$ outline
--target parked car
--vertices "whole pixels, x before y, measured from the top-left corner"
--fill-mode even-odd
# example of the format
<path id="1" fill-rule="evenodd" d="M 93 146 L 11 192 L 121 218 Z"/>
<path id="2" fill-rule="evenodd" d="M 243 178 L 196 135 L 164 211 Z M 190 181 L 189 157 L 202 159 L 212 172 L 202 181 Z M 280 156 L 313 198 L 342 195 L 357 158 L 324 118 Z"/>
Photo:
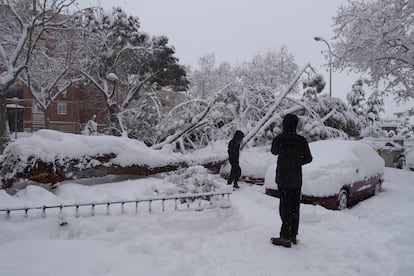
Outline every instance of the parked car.
<path id="1" fill-rule="evenodd" d="M 379 192 L 382 188 L 384 165 L 384 161 L 370 145 L 359 141 L 343 140 L 326 140 L 313 142 L 309 144 L 313 158 L 312 162 L 303 166 L 302 203 L 317 204 L 329 209 L 343 209 L 348 207 Z M 275 176 L 277 157 L 270 153 L 270 148 L 259 147 L 247 149 L 242 151 L 240 157 L 240 165 L 242 169 L 242 175 L 241 180 L 251 183 L 262 185 L 264 181 L 265 192 L 267 195 L 278 196 L 277 186 L 275 182 Z M 230 167 L 227 163 L 221 167 L 220 174 L 222 177 L 227 178 L 230 171 Z"/>
<path id="2" fill-rule="evenodd" d="M 314 160 L 303 167 L 302 203 L 317 204 L 329 209 L 344 209 L 376 194 L 382 190 L 383 174 L 385 165 L 384 161 L 370 145 L 359 141 L 343 140 L 327 140 L 310 143 L 310 147 Z M 265 178 L 266 195 L 278 196 L 277 186 L 275 182 L 276 163 L 268 167 Z"/>
<path id="3" fill-rule="evenodd" d="M 361 141 L 370 145 L 375 149 L 380 156 L 384 159 L 386 167 L 390 167 L 402 169 L 405 164 L 404 146 L 402 146 L 403 142 L 402 140 L 397 140 L 378 138 L 371 138 L 365 137 Z"/>

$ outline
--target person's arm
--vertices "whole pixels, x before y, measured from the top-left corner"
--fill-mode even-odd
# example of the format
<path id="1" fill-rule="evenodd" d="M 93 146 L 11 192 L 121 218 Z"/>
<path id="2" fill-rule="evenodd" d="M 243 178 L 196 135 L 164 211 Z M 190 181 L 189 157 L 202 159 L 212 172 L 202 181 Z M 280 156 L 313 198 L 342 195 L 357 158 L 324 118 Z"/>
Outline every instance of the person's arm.
<path id="1" fill-rule="evenodd" d="M 312 162 L 313 158 L 311 154 L 309 146 L 307 141 L 304 138 L 304 149 L 302 157 L 302 165 L 304 165 L 308 163 Z"/>
<path id="2" fill-rule="evenodd" d="M 278 155 L 280 153 L 280 149 L 279 140 L 276 136 L 276 138 L 274 138 L 272 142 L 271 153 L 275 155 Z"/>

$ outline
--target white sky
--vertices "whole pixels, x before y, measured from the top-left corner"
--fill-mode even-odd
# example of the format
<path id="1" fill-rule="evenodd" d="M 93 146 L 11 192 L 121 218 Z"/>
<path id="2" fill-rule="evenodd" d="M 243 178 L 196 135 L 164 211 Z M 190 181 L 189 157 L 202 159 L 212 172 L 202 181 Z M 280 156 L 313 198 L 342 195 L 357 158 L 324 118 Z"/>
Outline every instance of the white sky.
<path id="1" fill-rule="evenodd" d="M 189 65 L 193 67 L 197 66 L 199 58 L 207 54 L 215 53 L 217 63 L 227 61 L 234 65 L 250 59 L 257 53 L 276 49 L 285 44 L 300 67 L 309 62 L 323 74 L 327 82 L 326 93 L 328 93 L 329 81 L 329 75 L 327 67 L 322 66 L 327 63 L 321 51 L 327 51 L 326 43 L 314 41 L 313 37 L 321 36 L 329 42 L 333 36 L 332 24 L 338 8 L 346 0 L 292 0 L 288 1 L 282 0 L 124 0 L 120 1 L 108 0 L 82 0 L 81 6 L 101 6 L 109 12 L 113 6 L 121 6 L 128 14 L 138 16 L 141 24 L 141 30 L 153 35 L 166 35 L 169 39 L 170 44 L 175 46 L 177 56 L 182 64 Z M 333 72 L 332 89 L 332 94 L 345 100 L 347 93 L 359 75 L 355 74 L 347 75 L 347 73 Z M 387 117 L 394 112 L 408 109 L 414 105 L 395 106 L 389 99 L 386 108 Z"/>

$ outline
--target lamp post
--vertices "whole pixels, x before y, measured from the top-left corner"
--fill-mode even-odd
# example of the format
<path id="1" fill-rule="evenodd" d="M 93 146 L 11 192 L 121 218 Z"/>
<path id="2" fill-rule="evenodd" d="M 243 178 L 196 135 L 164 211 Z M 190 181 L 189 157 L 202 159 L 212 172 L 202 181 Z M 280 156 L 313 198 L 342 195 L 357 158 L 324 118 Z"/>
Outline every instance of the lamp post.
<path id="1" fill-rule="evenodd" d="M 17 117 L 18 103 L 19 99 L 16 97 L 15 96 L 12 100 L 14 101 L 15 105 L 15 117 L 14 128 L 15 136 L 15 140 L 17 140 L 17 132 L 18 122 L 17 124 L 18 115 Z"/>
<path id="2" fill-rule="evenodd" d="M 315 39 L 313 40 L 318 41 L 322 41 L 327 45 L 329 52 L 329 94 L 331 98 L 332 96 L 332 53 L 330 45 L 325 39 L 319 36 L 317 36 L 313 38 Z"/>

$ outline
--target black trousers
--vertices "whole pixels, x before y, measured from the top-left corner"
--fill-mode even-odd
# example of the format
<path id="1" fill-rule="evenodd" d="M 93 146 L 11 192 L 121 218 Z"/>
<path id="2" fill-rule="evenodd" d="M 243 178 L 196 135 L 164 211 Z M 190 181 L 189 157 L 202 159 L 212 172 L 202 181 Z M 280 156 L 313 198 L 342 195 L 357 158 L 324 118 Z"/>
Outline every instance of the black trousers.
<path id="1" fill-rule="evenodd" d="M 229 185 L 230 184 L 234 181 L 234 183 L 237 183 L 241 175 L 241 168 L 239 164 L 239 162 L 230 161 L 231 168 L 230 175 L 228 181 Z"/>
<path id="2" fill-rule="evenodd" d="M 299 221 L 299 214 L 301 194 L 301 188 L 293 189 L 285 189 L 281 188 L 283 189 L 279 189 L 280 195 L 280 200 L 279 211 L 280 217 L 282 221 L 282 224 L 280 232 L 280 237 L 287 239 L 296 238 L 298 233 Z"/>

